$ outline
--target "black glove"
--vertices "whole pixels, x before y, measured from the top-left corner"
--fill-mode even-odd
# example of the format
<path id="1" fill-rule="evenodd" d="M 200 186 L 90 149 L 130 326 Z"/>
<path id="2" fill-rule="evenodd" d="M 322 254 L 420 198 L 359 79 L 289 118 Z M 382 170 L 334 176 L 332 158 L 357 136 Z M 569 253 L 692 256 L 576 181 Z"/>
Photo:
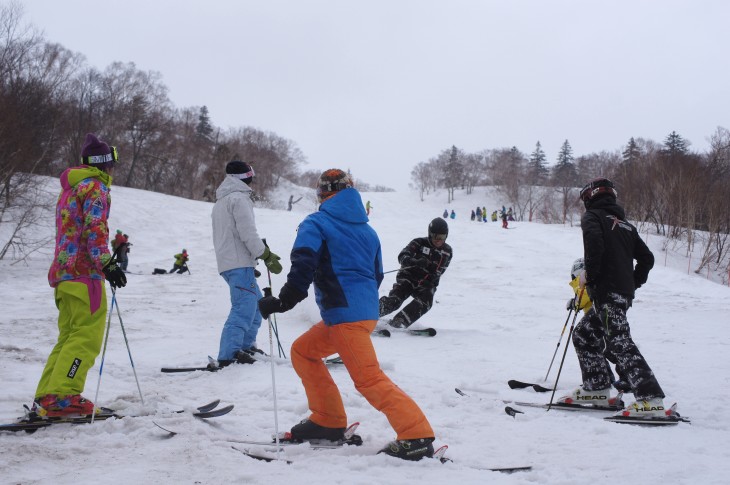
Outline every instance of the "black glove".
<path id="1" fill-rule="evenodd" d="M 414 268 L 416 267 L 426 269 L 429 264 L 429 260 L 425 257 L 421 256 L 419 257 L 413 257 L 409 258 L 407 262 L 407 266 Z"/>
<path id="2" fill-rule="evenodd" d="M 287 311 L 306 298 L 307 294 L 300 291 L 295 288 L 287 283 L 285 283 L 280 292 L 279 297 L 282 303 L 284 310 L 282 311 Z"/>
<path id="3" fill-rule="evenodd" d="M 272 313 L 281 313 L 287 310 L 283 309 L 282 302 L 278 298 L 271 296 L 265 296 L 258 301 L 258 307 L 261 314 L 264 319 L 268 319 Z"/>
<path id="4" fill-rule="evenodd" d="M 126 276 L 121 268 L 117 266 L 116 262 L 112 262 L 111 264 L 107 264 L 103 269 L 103 272 L 107 281 L 109 281 L 110 285 L 114 288 L 118 288 L 125 287 L 127 282 Z"/>
<path id="5" fill-rule="evenodd" d="M 271 288 L 267 287 L 263 289 L 264 296 L 258 303 L 259 309 L 264 319 L 268 318 L 271 313 L 283 313 L 291 309 L 306 297 L 306 293 L 301 292 L 292 286 L 286 283 L 281 290 L 278 298 L 272 296 Z"/>
<path id="6" fill-rule="evenodd" d="M 570 298 L 572 299 L 569 299 L 566 306 L 566 310 L 571 310 L 575 308 L 575 298 Z"/>
<path id="7" fill-rule="evenodd" d="M 257 278 L 261 276 L 261 272 L 257 271 L 259 270 L 254 269 L 254 274 L 256 279 Z"/>

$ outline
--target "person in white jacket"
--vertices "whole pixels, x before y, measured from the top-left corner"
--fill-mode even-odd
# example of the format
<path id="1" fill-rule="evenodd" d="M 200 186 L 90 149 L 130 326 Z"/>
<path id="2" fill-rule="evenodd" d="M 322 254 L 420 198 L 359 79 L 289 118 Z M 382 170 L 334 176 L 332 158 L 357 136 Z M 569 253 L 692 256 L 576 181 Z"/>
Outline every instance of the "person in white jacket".
<path id="1" fill-rule="evenodd" d="M 235 362 L 242 363 L 253 363 L 252 354 L 261 352 L 256 346 L 256 338 L 262 319 L 257 303 L 262 296 L 254 274 L 255 259 L 262 259 L 269 270 L 277 275 L 282 269 L 278 256 L 272 252 L 257 233 L 254 216 L 251 184 L 254 178 L 254 170 L 249 164 L 239 160 L 233 160 L 226 165 L 226 177 L 216 191 L 216 200 L 212 212 L 213 241 L 216 255 L 218 271 L 230 287 L 231 309 L 222 331 L 217 366 L 223 367 Z"/>

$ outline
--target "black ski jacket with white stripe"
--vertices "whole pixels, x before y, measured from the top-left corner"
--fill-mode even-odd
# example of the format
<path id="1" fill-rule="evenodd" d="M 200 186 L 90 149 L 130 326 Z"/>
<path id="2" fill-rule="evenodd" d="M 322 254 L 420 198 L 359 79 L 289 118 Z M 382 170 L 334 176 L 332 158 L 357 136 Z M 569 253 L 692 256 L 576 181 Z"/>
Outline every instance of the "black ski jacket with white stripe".
<path id="1" fill-rule="evenodd" d="M 633 299 L 635 290 L 645 283 L 654 264 L 654 256 L 639 235 L 635 227 L 626 221 L 623 208 L 618 205 L 614 197 L 607 195 L 590 201 L 581 220 L 584 248 L 584 256 L 587 285 L 591 294 L 591 298 L 601 300 L 611 291 Z M 638 261 L 634 268 L 634 260 Z"/>

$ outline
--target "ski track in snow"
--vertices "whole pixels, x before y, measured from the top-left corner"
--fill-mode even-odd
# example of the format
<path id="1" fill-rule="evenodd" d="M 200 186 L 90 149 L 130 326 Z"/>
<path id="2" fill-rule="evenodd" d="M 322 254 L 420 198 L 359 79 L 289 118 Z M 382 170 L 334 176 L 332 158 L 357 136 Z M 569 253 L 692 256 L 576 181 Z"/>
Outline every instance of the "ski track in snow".
<path id="1" fill-rule="evenodd" d="M 546 402 L 550 395 L 507 388 L 507 379 L 542 383 L 566 319 L 570 264 L 583 253 L 579 227 L 511 222 L 514 232 L 501 229 L 499 222 L 472 223 L 467 216 L 478 203 L 490 212 L 504 203 L 491 189 L 477 188 L 470 196 L 458 191 L 454 202 L 447 204 L 445 191 L 428 195 L 422 203 L 415 193 L 369 193 L 363 196 L 375 206 L 370 218 L 382 241 L 385 271 L 396 269 L 398 252 L 414 237 L 425 235 L 429 220 L 455 208 L 458 219 L 449 221 L 454 260 L 442 279 L 432 310 L 418 323 L 439 330 L 435 339 L 395 334 L 390 338 L 372 338 L 384 370 L 422 407 L 437 433 L 436 445 L 447 444 L 453 463 L 409 463 L 374 453 L 395 436 L 384 416 L 372 408 L 355 390 L 343 366 L 329 368 L 341 390 L 350 421 L 360 421 L 364 446 L 313 452 L 296 446 L 285 451 L 294 464 L 260 462 L 241 455 L 228 440 L 266 440 L 274 431 L 274 410 L 270 363 L 234 366 L 216 373 L 160 374 L 162 366 L 205 365 L 208 355 L 216 356 L 221 327 L 229 311 L 228 288 L 216 272 L 210 225 L 211 204 L 114 186 L 110 230 L 123 229 L 132 241 L 129 270 L 128 285 L 116 293 L 146 404 L 141 404 L 117 318 L 113 317 L 98 403 L 132 415 L 191 408 L 218 398 L 237 407 L 227 416 L 204 422 L 186 415 L 163 415 L 103 421 L 90 425 L 61 425 L 28 434 L 0 433 L 0 482 L 76 484 L 121 483 L 438 483 L 581 484 L 609 480 L 624 483 L 726 483 L 730 470 L 730 412 L 726 404 L 730 372 L 728 324 L 730 289 L 686 271 L 686 261 L 671 253 L 665 268 L 660 237 L 649 237 L 657 263 L 628 314 L 633 336 L 667 394 L 666 403 L 679 402 L 679 412 L 693 419 L 691 425 L 654 429 L 608 423 L 595 416 L 528 409 L 515 419 L 505 414 L 503 399 Z M 50 246 L 23 263 L 0 262 L 0 366 L 4 391 L 0 397 L 0 421 L 9 422 L 22 413 L 22 403 L 30 403 L 46 358 L 56 338 L 56 310 L 46 276 L 52 251 Z M 289 253 L 299 221 L 315 208 L 311 198 L 304 198 L 291 212 L 256 208 L 258 232 L 282 258 L 284 273 L 272 276 L 275 293 L 285 281 Z M 279 430 L 285 430 L 309 414 L 302 386 L 289 364 L 275 365 Z M 319 319 L 311 288 L 309 298 L 288 313 L 277 315 L 279 333 L 287 356 L 292 341 Z M 581 383 L 573 347 L 569 348 L 560 380 L 558 395 Z M 184 247 L 189 251 L 191 275 L 151 275 L 153 268 L 171 269 L 174 255 Z M 532 464 L 534 471 L 504 475 L 478 468 Z M 100 364 L 99 358 L 87 377 L 85 396 L 94 398 Z M 285 185 L 273 198 L 280 207 L 296 189 Z M 567 328 L 547 384 L 554 380 L 567 339 Z M 265 323 L 258 335 L 258 346 L 269 352 L 269 338 Z M 44 177 L 51 201 L 57 196 L 58 180 Z M 396 276 L 386 274 L 380 293 L 386 295 Z M 180 433 L 169 439 L 151 420 Z M 455 386 L 466 390 L 468 398 L 455 394 Z M 265 270 L 258 283 L 267 287 Z"/>

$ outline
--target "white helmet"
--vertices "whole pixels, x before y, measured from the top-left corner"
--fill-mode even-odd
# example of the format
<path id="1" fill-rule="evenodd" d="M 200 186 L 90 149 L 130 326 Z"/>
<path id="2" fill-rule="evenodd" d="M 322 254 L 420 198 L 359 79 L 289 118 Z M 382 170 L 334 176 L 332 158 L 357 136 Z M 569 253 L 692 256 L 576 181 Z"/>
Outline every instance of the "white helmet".
<path id="1" fill-rule="evenodd" d="M 584 270 L 585 265 L 584 264 L 584 259 L 582 258 L 578 258 L 573 262 L 571 270 L 571 279 L 575 279 L 582 270 Z"/>

